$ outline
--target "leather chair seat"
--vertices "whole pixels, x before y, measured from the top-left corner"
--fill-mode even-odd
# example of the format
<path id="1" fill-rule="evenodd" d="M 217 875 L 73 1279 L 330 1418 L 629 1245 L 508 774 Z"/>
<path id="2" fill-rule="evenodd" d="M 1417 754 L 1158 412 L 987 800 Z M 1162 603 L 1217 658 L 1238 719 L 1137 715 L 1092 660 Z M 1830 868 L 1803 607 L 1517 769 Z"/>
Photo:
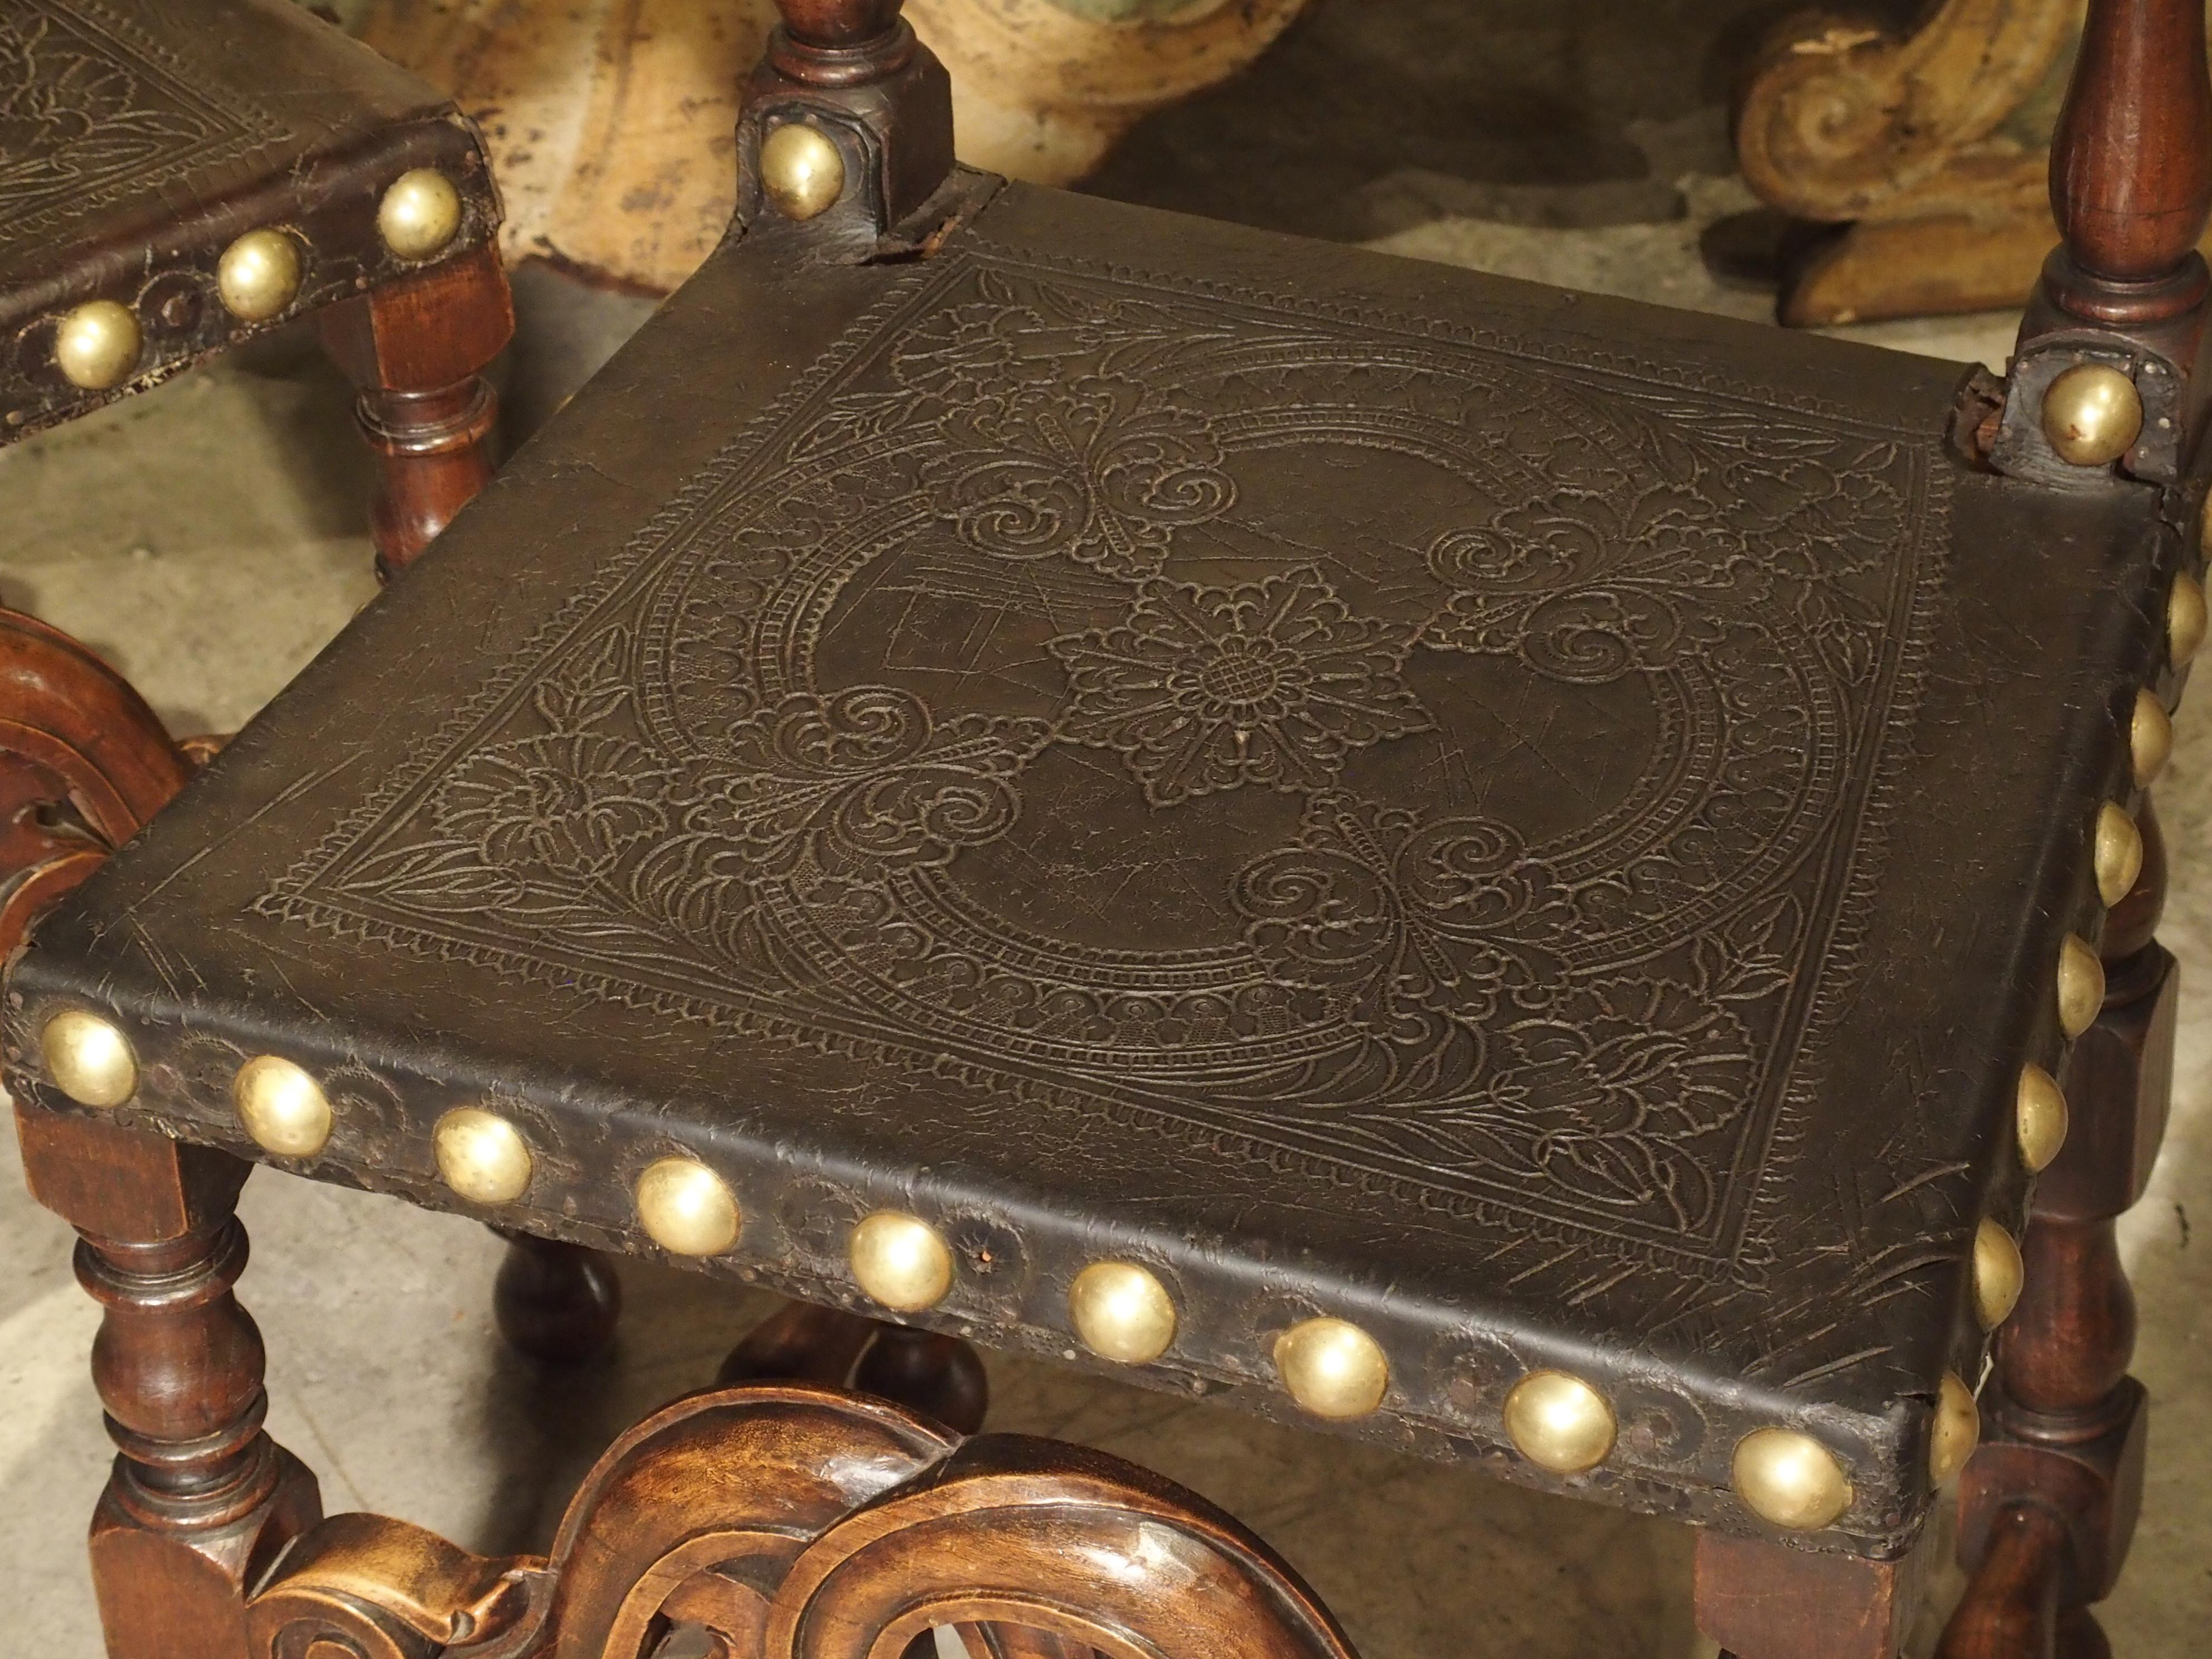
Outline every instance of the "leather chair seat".
<path id="1" fill-rule="evenodd" d="M 1324 1316 L 1365 1332 L 1389 1366 L 1380 1405 L 1313 1395 L 1346 1431 L 1621 1505 L 1771 1536 L 1734 1486 L 1739 1444 L 1775 1426 L 1811 1436 L 1848 1475 L 1850 1500 L 1814 1547 L 1892 1554 L 1927 1513 L 1943 1377 L 1978 1376 L 1987 1304 L 2030 1177 L 2017 1126 L 2023 1066 L 2056 1069 L 2103 923 L 2096 824 L 2159 760 L 2169 590 L 2185 556 L 2146 488 L 2045 489 L 1977 463 L 1969 368 L 967 177 L 970 210 L 920 255 L 837 261 L 789 226 L 735 235 L 434 546 L 40 933 L 11 977 L 9 1086 L 33 1099 L 563 1240 L 650 1253 L 635 1195 L 645 1170 L 673 1158 L 720 1177 L 740 1219 L 706 1268 L 868 1312 L 848 1249 L 864 1216 L 916 1216 L 951 1247 L 950 1291 L 902 1317 L 991 1344 L 1091 1363 L 1069 1316 L 1074 1276 L 1101 1259 L 1144 1264 L 1176 1304 L 1173 1343 L 1133 1376 L 1310 1422 L 1284 1385 L 1285 1332 Z M 1618 1433 L 1593 1469 L 1550 1469 L 1513 1451 L 1504 1404 L 1518 1378 L 1553 1369 L 1583 1378 L 1608 1402 Z M 66 1008 L 118 1025 L 138 1068 L 127 1103 L 73 1104 L 43 1070 L 40 1034 Z M 326 1142 L 305 1154 L 258 1146 L 234 1104 L 240 1066 L 266 1054 L 301 1067 L 330 1108 Z M 520 1196 L 484 1203 L 438 1154 L 440 1122 L 465 1107 L 504 1119 L 529 1154 Z"/>

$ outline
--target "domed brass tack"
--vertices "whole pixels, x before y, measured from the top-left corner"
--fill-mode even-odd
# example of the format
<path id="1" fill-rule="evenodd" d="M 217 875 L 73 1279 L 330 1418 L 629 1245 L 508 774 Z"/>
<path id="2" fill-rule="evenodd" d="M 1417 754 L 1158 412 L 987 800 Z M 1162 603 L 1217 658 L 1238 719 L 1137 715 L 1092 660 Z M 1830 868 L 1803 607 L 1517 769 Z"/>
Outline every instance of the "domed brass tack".
<path id="1" fill-rule="evenodd" d="M 2161 774 L 2171 756 L 2173 740 L 2171 718 L 2162 703 L 2153 693 L 2147 690 L 2139 691 L 2130 724 L 2130 748 L 2133 779 L 2138 787 L 2148 787 Z"/>
<path id="2" fill-rule="evenodd" d="M 1972 1257 L 1973 1290 L 1978 1316 L 1984 1330 L 1996 1330 L 2011 1315 L 2022 1290 L 2024 1267 L 2020 1249 L 2010 1233 L 1994 1219 L 1984 1218 L 1977 1229 Z"/>
<path id="3" fill-rule="evenodd" d="M 122 383 L 137 364 L 142 349 L 142 331 L 134 312 L 116 301 L 102 300 L 80 304 L 64 316 L 57 330 L 54 349 L 56 364 L 64 378 L 85 390 L 106 390 Z"/>
<path id="4" fill-rule="evenodd" d="M 2057 974 L 2057 999 L 2061 1028 L 2069 1039 L 2080 1036 L 2095 1021 L 2102 1007 L 2106 988 L 2103 966 L 2095 950 L 2077 936 L 2069 934 L 2062 945 Z"/>
<path id="5" fill-rule="evenodd" d="M 2120 805 L 2107 801 L 2100 811 L 2094 836 L 2094 861 L 2100 896 L 2107 907 L 2118 904 L 2134 886 L 2142 866 L 2144 852 L 2142 836 L 2134 818 Z"/>
<path id="6" fill-rule="evenodd" d="M 280 1056 L 265 1054 L 247 1060 L 234 1074 L 232 1090 L 234 1105 L 240 1120 L 255 1142 L 274 1155 L 298 1158 L 312 1157 L 322 1152 L 332 1132 L 333 1116 L 326 1095 L 316 1079 L 296 1063 Z"/>
<path id="7" fill-rule="evenodd" d="M 2081 466 L 2105 465 L 2118 460 L 2134 445 L 2142 430 L 2143 414 L 2140 395 L 2131 378 L 2116 368 L 2103 364 L 2078 364 L 2057 374 L 2045 391 L 2042 412 L 2044 430 L 2053 449 L 2068 463 Z"/>
<path id="8" fill-rule="evenodd" d="M 1602 1463 L 1612 1450 L 1618 1430 L 1614 1413 L 1604 1397 L 1587 1382 L 1568 1373 L 1548 1370 L 1527 1374 L 1508 1395 L 1504 1409 L 1504 1427 L 1516 1449 L 1529 1461 L 1551 1472 L 1563 1475 L 1583 1473 Z"/>
<path id="9" fill-rule="evenodd" d="M 1155 1273 L 1131 1261 L 1108 1261 L 1091 1263 L 1079 1273 L 1070 1291 L 1070 1313 L 1077 1334 L 1094 1354 L 1119 1364 L 1144 1364 L 1157 1359 L 1171 1346 L 1178 1322 L 1174 1302 Z"/>
<path id="10" fill-rule="evenodd" d="M 715 1255 L 728 1250 L 737 1241 L 742 1219 L 737 1201 L 723 1180 L 704 1164 L 686 1157 L 669 1156 L 653 1162 L 639 1176 L 634 1193 L 637 1214 L 649 1237 L 672 1255 L 697 1258 Z"/>
<path id="11" fill-rule="evenodd" d="M 1978 1409 L 1972 1393 L 1957 1376 L 1947 1372 L 1942 1380 L 1931 1426 L 1929 1462 L 1932 1484 L 1940 1487 L 1961 1471 L 1978 1444 L 1979 1430 Z"/>
<path id="12" fill-rule="evenodd" d="M 404 260 L 425 259 L 442 251 L 457 236 L 462 222 L 462 202 L 457 188 L 443 173 L 431 168 L 417 168 L 401 174 L 386 191 L 379 204 L 377 223 L 380 234 L 391 252 Z"/>
<path id="13" fill-rule="evenodd" d="M 885 1211 L 869 1215 L 854 1230 L 848 1249 L 856 1282 L 871 1298 L 895 1311 L 914 1313 L 929 1310 L 944 1300 L 953 1285 L 955 1265 L 951 1249 L 933 1228 L 912 1214 Z"/>
<path id="14" fill-rule="evenodd" d="M 2016 1130 L 2022 1162 L 2032 1173 L 2040 1172 L 2056 1158 L 2066 1139 L 2069 1123 L 2067 1103 L 2056 1079 L 2042 1067 L 2031 1062 L 2022 1066 L 2016 1095 Z"/>
<path id="15" fill-rule="evenodd" d="M 2167 612 L 2167 630 L 2170 663 L 2177 669 L 2187 665 L 2201 647 L 2207 633 L 2208 621 L 2207 599 L 2203 587 L 2191 574 L 2177 574 L 2170 593 Z"/>
<path id="16" fill-rule="evenodd" d="M 434 1150 L 441 1177 L 453 1192 L 471 1202 L 489 1206 L 508 1204 L 521 1197 L 529 1186 L 535 1163 L 526 1139 L 514 1124 L 493 1111 L 467 1106 L 447 1111 L 434 1129 Z"/>
<path id="17" fill-rule="evenodd" d="M 1304 1321 L 1279 1334 L 1273 1345 L 1273 1358 L 1280 1378 L 1295 1401 L 1304 1409 L 1323 1418 L 1341 1420 L 1369 1416 L 1380 1407 L 1387 1390 L 1389 1373 L 1387 1358 L 1374 1339 L 1357 1326 L 1334 1317 L 1315 1317 Z"/>
<path id="18" fill-rule="evenodd" d="M 45 1023 L 40 1033 L 40 1050 L 46 1073 L 65 1096 L 80 1105 L 106 1109 L 126 1103 L 136 1091 L 138 1073 L 131 1045 L 124 1033 L 112 1023 L 86 1011 L 70 1009 L 56 1013 Z"/>
<path id="19" fill-rule="evenodd" d="M 1829 1526 L 1849 1509 L 1854 1496 L 1852 1486 L 1837 1457 L 1813 1437 L 1790 1429 L 1770 1428 L 1754 1431 L 1739 1442 L 1733 1458 L 1733 1485 L 1738 1495 L 1756 1515 L 1777 1526 L 1793 1530 L 1814 1530 Z"/>
<path id="20" fill-rule="evenodd" d="M 218 292 L 227 309 L 242 321 L 255 322 L 270 319 L 285 311 L 297 297 L 301 280 L 301 264 L 297 242 L 282 231 L 264 228 L 247 232 L 233 241 L 220 258 L 217 273 Z"/>
<path id="21" fill-rule="evenodd" d="M 778 127 L 763 140 L 759 159 L 763 191 L 784 217 L 801 222 L 811 219 L 834 205 L 844 191 L 846 175 L 844 159 L 836 144 L 819 130 L 803 122 L 788 122 Z"/>

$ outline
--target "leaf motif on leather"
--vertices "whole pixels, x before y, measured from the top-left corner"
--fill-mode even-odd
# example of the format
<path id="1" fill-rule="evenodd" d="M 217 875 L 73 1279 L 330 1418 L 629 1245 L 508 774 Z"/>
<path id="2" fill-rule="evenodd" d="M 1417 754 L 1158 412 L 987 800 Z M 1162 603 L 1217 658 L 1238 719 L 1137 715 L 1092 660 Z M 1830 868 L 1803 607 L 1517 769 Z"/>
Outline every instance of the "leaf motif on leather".
<path id="1" fill-rule="evenodd" d="M 150 194 L 185 170 L 204 167 L 252 143 L 275 142 L 289 136 L 282 125 L 258 109 L 216 103 L 204 88 L 211 80 L 176 60 L 133 24 L 92 0 L 15 0 L 0 12 L 0 227 L 16 235 L 30 235 L 64 219 L 82 217 L 125 193 Z"/>
<path id="2" fill-rule="evenodd" d="M 691 823 L 732 838 L 766 870 L 787 872 L 803 854 L 819 870 L 842 870 L 858 861 L 881 867 L 944 863 L 960 848 L 996 839 L 1010 828 L 1019 808 L 1012 781 L 1024 761 L 1050 738 L 1047 723 L 971 715 L 939 723 L 921 700 L 896 687 L 852 688 L 830 697 L 802 691 L 749 720 L 733 733 L 734 769 L 714 775 L 691 810 Z"/>
<path id="3" fill-rule="evenodd" d="M 927 465 L 922 478 L 966 541 L 985 552 L 1017 560 L 1064 556 L 1121 580 L 1146 578 L 1158 572 L 1176 529 L 1213 520 L 1234 504 L 1234 486 L 1219 468 L 1218 449 L 1202 416 L 1146 393 L 1140 385 L 1115 376 L 1091 376 L 1070 385 L 1019 384 L 946 412 L 946 452 Z"/>
<path id="4" fill-rule="evenodd" d="M 1411 630 L 1352 615 L 1317 570 L 1305 566 L 1253 586 L 1224 590 L 1153 581 L 1117 629 L 1053 640 L 1048 647 L 1067 672 L 1072 694 L 1060 725 L 1065 738 L 1121 752 L 1152 805 L 1164 805 L 1247 783 L 1297 791 L 1328 787 L 1348 750 L 1430 728 L 1434 723 L 1399 673 L 1412 643 Z"/>

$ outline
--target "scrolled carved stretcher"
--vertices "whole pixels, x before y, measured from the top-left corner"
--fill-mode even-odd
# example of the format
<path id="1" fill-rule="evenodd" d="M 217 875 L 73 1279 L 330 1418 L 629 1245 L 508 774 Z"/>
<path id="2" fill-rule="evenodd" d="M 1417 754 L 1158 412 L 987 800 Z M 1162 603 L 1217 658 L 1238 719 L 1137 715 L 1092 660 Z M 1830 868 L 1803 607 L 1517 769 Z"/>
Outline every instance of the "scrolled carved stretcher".
<path id="1" fill-rule="evenodd" d="M 1339 1641 L 1293 1578 L 1192 1501 L 1060 1450 L 952 1442 L 912 1415 L 752 1387 L 780 1374 L 876 1390 L 973 1424 L 963 1340 L 1042 1353 L 1698 1526 L 1701 1625 L 1741 1659 L 1893 1659 L 1913 1610 L 1936 1507 L 1957 1501 L 1973 1588 L 1947 1638 L 1952 1659 L 2095 1649 L 2091 1614 L 2125 1557 L 2145 1442 L 2112 1219 L 2136 1197 L 2162 1123 L 2175 979 L 2154 939 L 2164 860 L 2148 799 L 2203 626 L 2200 232 L 2212 194 L 2203 13 L 2170 0 L 2104 0 L 2059 143 L 2063 230 L 2006 377 L 1061 196 L 955 166 L 946 77 L 885 0 L 790 0 L 746 99 L 732 233 L 610 368 L 149 830 L 45 917 L 9 976 L 6 1060 L 34 1191 L 83 1233 L 82 1275 L 111 1310 L 95 1364 L 122 1451 L 93 1540 L 112 1648 L 306 1659 L 321 1616 L 447 1651 L 639 1655 L 691 1619 L 732 1650 L 894 1652 L 947 1623 L 996 1652 L 1172 1651 L 1133 1559 L 1048 1529 L 1034 1553 L 987 1541 L 1065 1509 L 1182 1565 L 1194 1650 L 1327 1652 Z M 559 1248 L 530 1258 L 551 1283 L 600 1249 L 653 1253 L 811 1302 L 732 1357 L 741 1389 L 672 1409 L 610 1454 L 546 1562 L 483 1563 L 374 1519 L 316 1522 L 313 1480 L 262 1434 L 258 1340 L 231 1297 L 245 1159 L 460 1212 Z M 884 1454 L 764 1571 L 737 1537 L 783 1478 L 684 1510 L 753 1452 L 672 1450 L 687 1430 L 789 1411 Z"/>

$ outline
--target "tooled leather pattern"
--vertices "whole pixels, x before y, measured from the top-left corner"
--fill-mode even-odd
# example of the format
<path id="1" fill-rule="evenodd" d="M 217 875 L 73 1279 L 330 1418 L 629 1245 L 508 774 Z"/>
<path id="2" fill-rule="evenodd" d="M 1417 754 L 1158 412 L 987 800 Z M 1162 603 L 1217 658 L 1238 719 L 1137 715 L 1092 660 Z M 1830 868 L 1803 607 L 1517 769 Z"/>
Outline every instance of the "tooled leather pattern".
<path id="1" fill-rule="evenodd" d="M 282 122 L 185 63 L 125 15 L 91 0 L 0 0 L 0 238 L 47 236 L 66 222 L 90 217 L 123 197 L 153 197 L 171 183 L 255 146 L 283 143 L 291 136 Z"/>
<path id="2" fill-rule="evenodd" d="M 1073 1097 L 1328 1181 L 1394 1186 L 1434 1212 L 1511 1213 L 1547 1233 L 1727 1276 L 1747 1273 L 1757 1190 L 1783 1115 L 1807 1097 L 1826 1012 L 1849 994 L 1892 763 L 1910 730 L 1949 510 L 1937 441 L 1679 375 L 1416 319 L 1322 314 L 975 243 L 920 268 L 702 471 L 445 730 L 259 901 L 263 912 L 584 987 L 595 994 L 1054 1099 Z"/>

